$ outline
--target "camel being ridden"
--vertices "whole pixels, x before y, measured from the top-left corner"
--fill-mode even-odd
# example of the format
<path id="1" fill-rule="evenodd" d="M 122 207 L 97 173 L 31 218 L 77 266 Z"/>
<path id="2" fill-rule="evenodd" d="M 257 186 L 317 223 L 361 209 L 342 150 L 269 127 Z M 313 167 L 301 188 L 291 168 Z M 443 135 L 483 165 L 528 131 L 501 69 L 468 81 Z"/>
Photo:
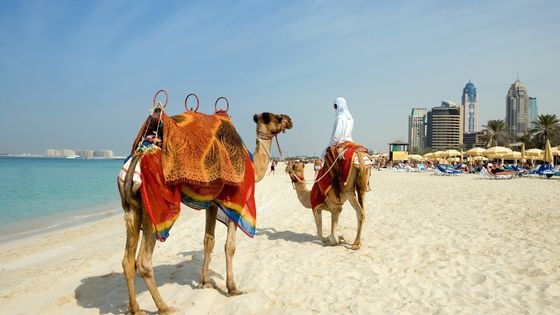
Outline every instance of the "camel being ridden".
<path id="1" fill-rule="evenodd" d="M 144 280 L 160 314 L 172 313 L 176 310 L 166 304 L 159 293 L 154 277 L 152 262 L 152 256 L 156 240 L 154 227 L 148 216 L 146 209 L 142 202 L 141 190 L 134 191 L 133 176 L 137 165 L 141 158 L 134 155 L 123 182 L 117 182 L 123 208 L 127 235 L 124 256 L 122 264 L 128 289 L 130 314 L 143 314 L 136 299 L 136 294 L 134 280 L 136 270 Z M 270 157 L 270 150 L 273 136 L 292 127 L 291 117 L 282 114 L 278 115 L 265 112 L 261 114 L 255 114 L 253 118 L 256 125 L 257 136 L 256 145 L 253 157 L 253 163 L 255 174 L 255 182 L 259 181 L 264 177 Z M 209 275 L 210 258 L 215 242 L 215 228 L 219 209 L 214 202 L 205 210 L 206 216 L 204 242 L 204 257 L 199 286 L 201 288 L 213 288 Z M 236 249 L 235 238 L 237 224 L 230 219 L 227 223 L 227 236 L 225 244 L 226 268 L 226 284 L 229 295 L 241 294 L 236 285 L 233 274 L 233 258 Z M 136 255 L 139 242 L 141 229 L 142 235 L 140 249 Z"/>
<path id="2" fill-rule="evenodd" d="M 342 210 L 343 205 L 348 201 L 355 210 L 357 217 L 357 234 L 351 249 L 358 250 L 361 246 L 361 239 L 362 229 L 366 218 L 364 207 L 365 194 L 369 189 L 369 179 L 371 171 L 371 165 L 365 163 L 369 158 L 367 153 L 356 151 L 353 158 L 352 169 L 346 183 L 342 182 L 341 192 L 338 197 L 332 188 L 326 194 L 324 202 L 312 209 L 311 196 L 311 192 L 307 187 L 304 177 L 304 163 L 300 162 L 292 162 L 288 171 L 299 200 L 304 207 L 312 210 L 316 225 L 318 238 L 326 245 L 334 246 L 344 239 L 337 232 L 339 216 Z M 322 210 L 331 212 L 331 234 L 327 237 L 323 237 L 322 224 Z"/>

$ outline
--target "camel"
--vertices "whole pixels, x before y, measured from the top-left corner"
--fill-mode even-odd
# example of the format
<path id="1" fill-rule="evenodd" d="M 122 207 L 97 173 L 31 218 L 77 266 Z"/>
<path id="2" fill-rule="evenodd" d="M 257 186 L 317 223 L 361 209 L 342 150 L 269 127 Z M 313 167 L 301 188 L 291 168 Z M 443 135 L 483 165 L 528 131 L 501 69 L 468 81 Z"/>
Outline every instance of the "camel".
<path id="1" fill-rule="evenodd" d="M 152 256 L 156 240 L 154 228 L 148 217 L 145 209 L 142 204 L 140 192 L 134 193 L 132 189 L 132 179 L 136 165 L 141 158 L 135 156 L 132 160 L 124 181 L 118 186 L 123 208 L 127 235 L 124 255 L 122 264 L 128 289 L 130 314 L 143 314 L 136 299 L 134 279 L 136 269 L 144 280 L 160 314 L 168 314 L 174 312 L 176 309 L 167 305 L 162 298 L 155 282 L 152 264 Z M 266 113 L 256 114 L 253 118 L 256 125 L 257 137 L 254 155 L 255 183 L 260 181 L 265 175 L 269 161 L 272 138 L 279 133 L 292 128 L 291 118 L 287 115 Z M 200 280 L 199 288 L 213 288 L 209 276 L 210 256 L 214 246 L 215 240 L 214 236 L 218 207 L 214 204 L 205 210 L 206 217 L 204 242 L 204 257 Z M 233 258 L 236 249 L 235 240 L 237 225 L 231 219 L 227 225 L 227 236 L 224 248 L 226 256 L 226 284 L 229 296 L 243 293 L 237 289 L 233 275 Z M 136 257 L 136 254 L 140 237 L 140 230 L 143 231 L 140 249 Z"/>
<path id="2" fill-rule="evenodd" d="M 367 158 L 367 154 L 362 152 L 356 151 L 357 160 L 359 161 L 359 165 L 353 164 L 353 170 L 350 175 L 346 184 L 342 186 L 342 191 L 338 199 L 332 188 L 327 194 L 325 203 L 312 210 L 316 225 L 318 238 L 326 245 L 333 246 L 337 245 L 344 239 L 337 234 L 338 220 L 344 204 L 347 200 L 355 210 L 357 217 L 357 232 L 355 240 L 351 248 L 355 251 L 361 247 L 361 235 L 365 217 L 364 203 L 365 193 L 370 190 L 368 184 L 371 171 L 371 167 L 364 164 L 363 158 Z M 304 179 L 304 163 L 300 162 L 297 163 L 293 162 L 289 166 L 288 172 L 291 179 L 299 200 L 303 207 L 310 209 L 312 208 L 310 198 L 311 191 L 308 189 Z M 322 228 L 322 210 L 331 212 L 331 232 L 330 236 L 324 238 Z"/>

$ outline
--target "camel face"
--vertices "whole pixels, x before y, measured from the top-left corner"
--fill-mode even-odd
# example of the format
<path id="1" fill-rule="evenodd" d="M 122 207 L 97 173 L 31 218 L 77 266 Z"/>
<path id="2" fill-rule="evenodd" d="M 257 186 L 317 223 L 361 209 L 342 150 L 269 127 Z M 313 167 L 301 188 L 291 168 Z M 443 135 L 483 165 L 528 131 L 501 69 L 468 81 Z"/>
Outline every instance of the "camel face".
<path id="1" fill-rule="evenodd" d="M 303 162 L 299 162 L 295 163 L 294 161 L 289 167 L 289 174 L 291 179 L 293 183 L 302 182 L 304 181 L 304 169 L 305 165 Z"/>
<path id="2" fill-rule="evenodd" d="M 288 115 L 282 114 L 273 114 L 268 112 L 264 112 L 260 114 L 255 114 L 253 118 L 255 123 L 257 124 L 257 130 L 262 130 L 263 126 L 269 132 L 273 135 L 275 135 L 281 132 L 285 132 L 286 129 L 290 129 L 294 126 L 291 119 Z"/>

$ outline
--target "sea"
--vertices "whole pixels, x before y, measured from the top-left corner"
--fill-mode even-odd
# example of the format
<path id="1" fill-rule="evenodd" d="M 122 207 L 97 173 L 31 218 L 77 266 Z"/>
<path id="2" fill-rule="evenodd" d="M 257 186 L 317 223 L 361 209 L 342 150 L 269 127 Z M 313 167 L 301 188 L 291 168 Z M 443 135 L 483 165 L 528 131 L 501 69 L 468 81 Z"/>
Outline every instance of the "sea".
<path id="1" fill-rule="evenodd" d="M 0 242 L 7 240 L 40 233 L 59 228 L 105 217 L 122 211 L 118 192 L 116 179 L 124 160 L 116 159 L 74 159 L 52 158 L 0 157 Z"/>

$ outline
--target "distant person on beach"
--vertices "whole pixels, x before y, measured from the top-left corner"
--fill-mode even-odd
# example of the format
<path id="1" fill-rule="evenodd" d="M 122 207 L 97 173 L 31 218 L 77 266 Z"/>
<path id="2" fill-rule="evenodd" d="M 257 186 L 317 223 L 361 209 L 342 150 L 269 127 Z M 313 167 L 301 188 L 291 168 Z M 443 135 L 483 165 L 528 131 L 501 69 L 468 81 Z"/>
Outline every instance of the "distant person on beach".
<path id="1" fill-rule="evenodd" d="M 271 169 L 269 173 L 270 176 L 271 172 L 274 176 L 275 172 L 275 168 L 277 163 L 276 160 L 272 160 L 271 163 Z"/>
<path id="2" fill-rule="evenodd" d="M 487 171 L 493 175 L 514 175 L 517 173 L 513 171 L 506 171 L 504 168 L 503 170 L 497 162 L 495 166 L 490 162 L 487 165 Z"/>
<path id="3" fill-rule="evenodd" d="M 332 133 L 330 139 L 328 147 L 332 147 L 344 142 L 353 142 L 352 135 L 354 121 L 352 116 L 347 106 L 346 101 L 343 97 L 337 97 L 334 101 L 334 108 L 336 113 L 334 125 Z M 326 152 L 326 150 L 323 154 L 322 159 L 324 159 Z"/>
<path id="4" fill-rule="evenodd" d="M 322 160 L 320 159 L 315 159 L 314 164 L 314 169 L 315 173 L 314 178 L 316 179 L 319 172 L 323 164 Z"/>

